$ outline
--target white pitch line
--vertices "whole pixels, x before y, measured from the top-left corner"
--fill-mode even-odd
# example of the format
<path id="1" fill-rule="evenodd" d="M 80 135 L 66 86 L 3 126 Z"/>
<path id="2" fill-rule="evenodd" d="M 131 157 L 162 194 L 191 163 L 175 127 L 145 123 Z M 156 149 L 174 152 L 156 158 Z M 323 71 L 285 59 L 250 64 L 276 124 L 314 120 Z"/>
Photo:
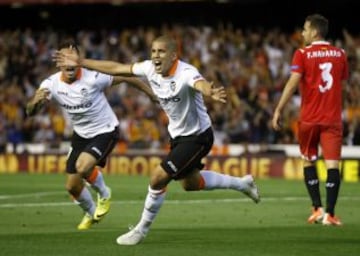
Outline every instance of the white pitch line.
<path id="1" fill-rule="evenodd" d="M 16 198 L 20 198 L 37 197 L 42 197 L 46 196 L 53 195 L 65 194 L 67 192 L 61 191 L 54 191 L 50 192 L 46 192 L 28 193 L 24 194 L 8 195 L 0 195 L 0 200 Z"/>
<path id="2" fill-rule="evenodd" d="M 235 203 L 244 202 L 248 203 L 252 201 L 248 198 L 239 198 L 237 199 L 233 198 L 231 199 L 207 199 L 185 200 L 168 200 L 164 203 L 169 204 L 199 204 L 220 203 Z M 71 206 L 75 204 L 71 202 L 45 202 L 43 203 L 14 203 L 0 204 L 0 208 L 5 208 L 26 207 L 50 207 L 67 206 Z M 263 202 L 294 201 L 303 201 L 310 199 L 306 197 L 267 197 L 260 200 Z M 130 200 L 126 201 L 112 201 L 113 204 L 142 204 L 145 202 L 142 200 Z M 360 201 L 360 197 L 341 197 L 340 200 L 347 201 Z"/>

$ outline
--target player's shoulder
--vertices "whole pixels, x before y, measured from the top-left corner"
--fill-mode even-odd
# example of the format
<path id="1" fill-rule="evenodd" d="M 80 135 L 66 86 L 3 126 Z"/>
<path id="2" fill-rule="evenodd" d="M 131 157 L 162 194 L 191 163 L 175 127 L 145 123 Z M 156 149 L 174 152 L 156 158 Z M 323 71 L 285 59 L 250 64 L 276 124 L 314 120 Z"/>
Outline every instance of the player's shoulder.
<path id="1" fill-rule="evenodd" d="M 148 70 L 155 69 L 155 66 L 154 66 L 152 61 L 150 60 L 141 60 L 143 61 L 139 61 L 133 64 L 134 65 L 140 65 L 143 69 Z"/>
<path id="2" fill-rule="evenodd" d="M 85 68 L 81 68 L 81 74 L 83 78 L 93 77 L 98 75 L 99 73 L 100 75 L 100 72 L 93 70 Z"/>
<path id="3" fill-rule="evenodd" d="M 59 71 L 50 75 L 44 79 L 43 79 L 42 83 L 51 83 L 49 84 L 58 83 L 56 82 L 60 81 L 61 77 L 61 72 Z"/>
<path id="4" fill-rule="evenodd" d="M 198 69 L 193 65 L 189 63 L 179 60 L 178 64 L 178 68 L 182 71 L 186 71 L 184 72 L 188 71 L 190 72 L 193 71 L 198 71 Z"/>
<path id="5" fill-rule="evenodd" d="M 82 68 L 81 71 L 81 78 L 84 82 L 84 80 L 88 81 L 89 80 L 91 81 L 99 79 L 106 77 L 111 77 L 111 75 L 99 72 L 100 71 L 97 71 L 85 68 Z"/>

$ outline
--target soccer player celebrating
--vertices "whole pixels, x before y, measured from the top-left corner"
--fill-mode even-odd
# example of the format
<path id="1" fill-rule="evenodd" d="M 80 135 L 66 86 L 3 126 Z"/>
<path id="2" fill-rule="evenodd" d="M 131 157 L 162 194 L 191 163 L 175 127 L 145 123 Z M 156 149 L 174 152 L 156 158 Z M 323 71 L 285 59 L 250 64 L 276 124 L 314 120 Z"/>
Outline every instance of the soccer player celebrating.
<path id="1" fill-rule="evenodd" d="M 298 141 L 304 164 L 304 180 L 312 202 L 312 214 L 308 219 L 308 223 L 319 223 L 338 226 L 342 224 L 339 218 L 335 216 L 335 206 L 337 201 L 340 184 L 339 161 L 341 157 L 342 137 L 342 93 L 345 89 L 348 76 L 348 67 L 347 58 L 344 50 L 336 47 L 324 40 L 328 31 L 328 20 L 320 14 L 313 14 L 305 18 L 302 34 L 306 47 L 296 50 L 293 56 L 291 68 L 291 75 L 286 84 L 273 116 L 272 125 L 275 130 L 281 130 L 280 118 L 282 110 L 300 83 L 301 104 L 299 122 L 299 130 Z M 327 169 L 326 192 L 326 209 L 324 213 L 319 188 L 319 181 L 315 163 L 318 158 L 318 148 L 320 144 Z"/>
<path id="2" fill-rule="evenodd" d="M 126 82 L 142 90 L 154 101 L 155 97 L 149 87 L 139 79 L 128 77 L 118 77 L 100 73 L 83 68 L 77 65 L 68 65 L 66 66 L 59 66 L 60 71 L 50 76 L 41 83 L 33 98 L 28 103 L 26 109 L 28 115 L 34 115 L 42 108 L 47 101 L 54 99 L 68 115 L 73 125 L 73 133 L 71 141 L 71 146 L 66 165 L 67 178 L 66 185 L 66 189 L 85 213 L 84 217 L 77 228 L 81 230 L 89 229 L 93 224 L 99 221 L 108 213 L 110 208 L 111 190 L 105 183 L 104 179 L 99 167 L 105 167 L 107 157 L 111 152 L 118 141 L 119 135 L 119 122 L 115 114 L 109 104 L 104 93 L 105 88 L 122 82 Z M 69 40 L 61 44 L 60 52 L 67 53 L 79 54 L 79 50 L 73 41 Z M 87 183 L 96 191 L 98 196 L 96 205 L 90 192 L 85 184 Z"/>
<path id="3" fill-rule="evenodd" d="M 168 129 L 171 147 L 170 151 L 163 161 L 151 172 L 150 183 L 141 218 L 137 225 L 127 233 L 116 238 L 119 245 L 135 245 L 141 242 L 147 234 L 165 199 L 167 185 L 173 180 L 179 180 L 186 191 L 191 191 L 221 189 L 231 189 L 243 192 L 257 204 L 260 200 L 258 189 L 251 174 L 243 177 L 235 177 L 208 170 L 202 170 L 204 166 L 201 161 L 209 152 L 213 143 L 213 133 L 211 121 L 204 103 L 203 95 L 207 96 L 216 101 L 226 104 L 226 95 L 224 87 L 214 88 L 211 83 L 207 82 L 194 66 L 179 60 L 177 52 L 177 43 L 173 38 L 166 36 L 157 37 L 152 43 L 151 59 L 132 64 L 122 64 L 117 62 L 82 59 L 77 55 L 58 52 L 55 58 L 60 65 L 77 64 L 109 74 L 145 76 L 149 82 L 152 89 L 169 119 Z"/>

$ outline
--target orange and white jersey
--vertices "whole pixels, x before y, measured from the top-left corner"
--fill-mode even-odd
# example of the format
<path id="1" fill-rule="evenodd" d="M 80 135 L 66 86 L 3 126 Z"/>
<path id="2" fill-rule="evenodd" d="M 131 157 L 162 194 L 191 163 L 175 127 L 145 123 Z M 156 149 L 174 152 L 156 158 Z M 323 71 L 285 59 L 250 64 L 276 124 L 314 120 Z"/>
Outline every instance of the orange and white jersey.
<path id="1" fill-rule="evenodd" d="M 107 100 L 107 99 L 103 91 L 106 87 L 111 86 L 113 80 L 112 76 L 86 69 L 80 68 L 77 80 L 70 84 L 64 82 L 61 72 L 57 72 L 46 79 L 40 84 L 40 88 L 47 88 L 50 92 L 49 98 L 55 100 L 63 109 L 68 115 L 72 122 L 74 131 L 82 137 L 87 138 L 95 137 L 96 135 L 113 131 L 115 127 L 119 125 L 118 120 Z"/>
<path id="2" fill-rule="evenodd" d="M 198 71 L 195 67 L 179 60 L 177 62 L 173 67 L 168 77 L 164 77 L 161 75 L 156 73 L 154 65 L 150 60 L 146 60 L 146 61 L 135 63 L 132 68 L 133 74 L 146 77 L 154 93 L 158 97 L 161 106 L 167 114 L 169 121 L 168 130 L 172 138 L 183 136 L 196 135 L 202 133 L 211 126 L 211 121 L 204 103 L 202 93 L 198 91 L 194 88 L 194 84 L 200 80 L 204 80 L 203 76 Z"/>

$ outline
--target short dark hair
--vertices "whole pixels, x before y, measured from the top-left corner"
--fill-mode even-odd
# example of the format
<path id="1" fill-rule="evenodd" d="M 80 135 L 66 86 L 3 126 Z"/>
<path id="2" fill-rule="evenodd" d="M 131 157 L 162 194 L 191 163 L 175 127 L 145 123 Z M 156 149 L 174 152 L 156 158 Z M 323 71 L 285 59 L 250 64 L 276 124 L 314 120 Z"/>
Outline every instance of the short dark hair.
<path id="1" fill-rule="evenodd" d="M 324 38 L 327 36 L 328 32 L 329 23 L 328 19 L 323 16 L 324 15 L 317 14 L 313 14 L 306 17 L 305 21 L 307 21 L 310 23 L 310 27 L 316 29 L 321 37 Z"/>
<path id="2" fill-rule="evenodd" d="M 157 37 L 154 41 L 154 42 L 157 41 L 166 43 L 166 44 L 170 51 L 172 51 L 177 52 L 178 48 L 177 42 L 176 39 L 168 35 L 164 35 Z"/>
<path id="3" fill-rule="evenodd" d="M 64 40 L 59 43 L 59 49 L 63 49 L 73 47 L 71 48 L 75 49 L 78 54 L 80 53 L 78 45 L 75 40 L 71 38 L 68 38 Z"/>

